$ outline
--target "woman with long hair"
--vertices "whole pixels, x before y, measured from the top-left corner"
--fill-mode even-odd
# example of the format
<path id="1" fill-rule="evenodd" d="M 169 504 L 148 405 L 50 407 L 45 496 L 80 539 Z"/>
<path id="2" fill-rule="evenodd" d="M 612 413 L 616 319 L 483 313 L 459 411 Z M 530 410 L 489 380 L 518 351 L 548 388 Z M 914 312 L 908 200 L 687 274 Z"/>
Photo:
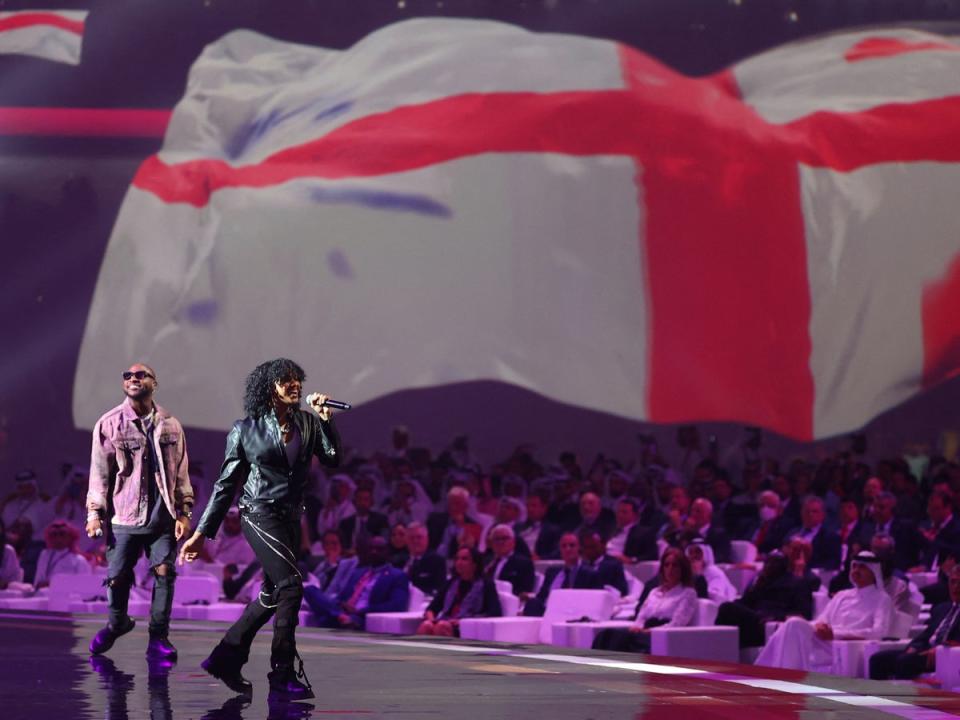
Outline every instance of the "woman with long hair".
<path id="1" fill-rule="evenodd" d="M 479 551 L 474 547 L 462 547 L 456 553 L 454 561 L 454 571 L 444 590 L 437 594 L 425 612 L 423 621 L 416 631 L 418 635 L 459 636 L 459 623 L 463 618 L 500 616 L 502 612 L 496 588 L 493 582 L 482 575 L 482 561 Z"/>
<path id="2" fill-rule="evenodd" d="M 650 652 L 650 629 L 661 626 L 682 627 L 690 625 L 696 613 L 697 605 L 697 596 L 693 586 L 693 575 L 690 562 L 682 549 L 671 547 L 666 549 L 661 557 L 659 573 L 660 584 L 650 592 L 638 611 L 633 625 L 627 629 L 611 628 L 602 630 L 594 640 L 592 648 L 645 653 Z"/>
<path id="3" fill-rule="evenodd" d="M 297 564 L 297 550 L 301 544 L 301 516 L 312 457 L 329 467 L 338 466 L 342 448 L 323 394 L 312 394 L 305 399 L 317 415 L 299 409 L 305 371 L 291 360 L 280 358 L 258 365 L 247 378 L 244 405 L 247 416 L 235 423 L 227 438 L 225 458 L 209 502 L 193 536 L 181 547 L 181 561 L 193 561 L 202 550 L 206 538 L 214 538 L 231 504 L 237 485 L 243 483 L 239 506 L 243 533 L 254 551 L 266 577 L 261 589 L 201 667 L 240 694 L 249 695 L 253 687 L 240 673 L 255 635 L 273 616 L 274 627 L 269 678 L 271 700 L 300 700 L 314 697 L 295 644 L 295 633 L 303 592 L 303 578 Z M 299 659 L 299 669 L 294 671 L 294 661 Z"/>

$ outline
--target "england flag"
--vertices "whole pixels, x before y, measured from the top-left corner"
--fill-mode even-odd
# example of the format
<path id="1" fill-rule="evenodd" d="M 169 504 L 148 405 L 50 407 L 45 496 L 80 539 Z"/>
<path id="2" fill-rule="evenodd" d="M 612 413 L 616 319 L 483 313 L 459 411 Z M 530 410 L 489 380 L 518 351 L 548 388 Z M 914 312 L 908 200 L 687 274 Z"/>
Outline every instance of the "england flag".
<path id="1" fill-rule="evenodd" d="M 80 63 L 81 58 L 82 40 L 87 11 L 50 10 L 39 11 L 14 11 L 0 12 L 0 54 L 25 54 L 53 61 L 76 65 Z"/>
<path id="2" fill-rule="evenodd" d="M 164 399 L 186 425 L 224 429 L 239 414 L 241 378 L 257 363 L 280 354 L 299 360 L 320 386 L 360 402 L 399 390 L 483 379 L 509 383 L 569 404 L 650 422 L 737 420 L 805 440 L 847 431 L 960 370 L 960 47 L 945 37 L 903 29 L 839 34 L 775 49 L 707 78 L 687 78 L 634 49 L 605 40 L 537 33 L 489 21 L 428 19 L 403 22 L 377 31 L 344 52 L 296 45 L 244 31 L 229 34 L 206 49 L 191 70 L 186 94 L 173 112 L 162 151 L 141 166 L 123 203 L 102 265 L 82 344 L 74 390 L 76 425 L 89 428 L 115 397 L 117 368 L 141 358 L 162 369 Z"/>

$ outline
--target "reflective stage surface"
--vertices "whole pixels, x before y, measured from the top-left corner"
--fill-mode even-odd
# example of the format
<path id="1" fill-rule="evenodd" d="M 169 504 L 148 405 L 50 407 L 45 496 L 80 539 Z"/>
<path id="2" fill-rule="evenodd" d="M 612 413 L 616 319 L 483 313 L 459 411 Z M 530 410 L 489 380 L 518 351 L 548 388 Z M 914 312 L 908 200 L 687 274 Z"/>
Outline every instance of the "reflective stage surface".
<path id="1" fill-rule="evenodd" d="M 270 633 L 267 627 L 256 642 L 244 674 L 255 684 L 253 701 L 244 703 L 198 667 L 226 627 L 212 623 L 174 623 L 170 638 L 180 651 L 176 665 L 150 664 L 144 656 L 148 633 L 141 626 L 119 640 L 107 656 L 90 659 L 86 649 L 90 638 L 103 623 L 103 617 L 65 616 L 11 612 L 0 614 L 0 720 L 59 718 L 74 720 L 93 718 L 166 720 L 335 717 L 408 718 L 519 718 L 539 720 L 622 718 L 653 718 L 658 720 L 812 718 L 936 718 L 960 715 L 960 695 L 935 691 L 905 683 L 873 682 L 754 667 L 536 646 L 513 646 L 378 636 L 303 628 L 298 632 L 299 646 L 317 697 L 308 703 L 269 706 L 266 699 Z"/>

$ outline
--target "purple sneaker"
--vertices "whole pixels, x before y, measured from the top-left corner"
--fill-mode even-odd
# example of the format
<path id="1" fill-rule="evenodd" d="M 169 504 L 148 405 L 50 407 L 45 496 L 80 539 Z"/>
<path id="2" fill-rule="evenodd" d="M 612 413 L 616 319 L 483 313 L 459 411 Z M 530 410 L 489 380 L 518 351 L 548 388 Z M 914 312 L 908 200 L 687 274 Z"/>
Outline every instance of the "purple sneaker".
<path id="1" fill-rule="evenodd" d="M 118 628 L 115 628 L 108 624 L 97 633 L 91 641 L 89 646 L 89 650 L 92 655 L 98 655 L 105 652 L 111 648 L 117 639 L 133 630 L 136 624 L 134 620 L 128 616 L 125 623 Z"/>

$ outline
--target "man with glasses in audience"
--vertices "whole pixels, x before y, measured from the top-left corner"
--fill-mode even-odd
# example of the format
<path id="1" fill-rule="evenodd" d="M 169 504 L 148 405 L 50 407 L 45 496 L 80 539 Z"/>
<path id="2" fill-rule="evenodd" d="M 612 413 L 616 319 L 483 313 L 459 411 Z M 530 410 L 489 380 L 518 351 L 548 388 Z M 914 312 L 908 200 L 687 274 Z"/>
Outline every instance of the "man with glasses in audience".
<path id="1" fill-rule="evenodd" d="M 105 535 L 107 540 L 109 618 L 107 624 L 91 641 L 89 651 L 96 656 L 109 650 L 117 639 L 134 628 L 135 622 L 127 613 L 130 590 L 135 581 L 133 569 L 141 554 L 148 556 L 154 577 L 147 655 L 154 659 L 175 660 L 178 652 L 167 637 L 173 598 L 177 541 L 189 534 L 193 503 L 184 433 L 179 421 L 153 400 L 158 384 L 156 372 L 144 363 L 136 363 L 122 374 L 125 400 L 100 418 L 94 426 L 87 505 L 86 534 L 91 538 Z"/>

